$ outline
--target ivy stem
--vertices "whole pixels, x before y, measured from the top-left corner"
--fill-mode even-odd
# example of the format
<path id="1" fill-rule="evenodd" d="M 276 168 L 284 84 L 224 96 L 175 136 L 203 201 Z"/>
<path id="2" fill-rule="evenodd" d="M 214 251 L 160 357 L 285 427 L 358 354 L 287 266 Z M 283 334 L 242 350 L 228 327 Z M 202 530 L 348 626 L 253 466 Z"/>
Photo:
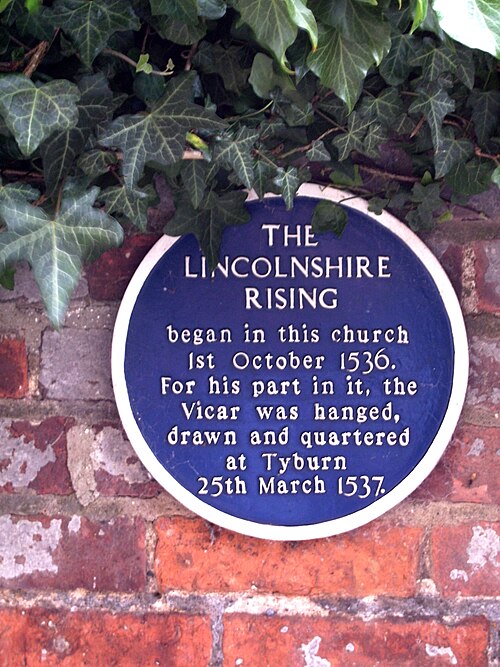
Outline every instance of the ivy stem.
<path id="1" fill-rule="evenodd" d="M 376 167 L 372 167 L 364 165 L 358 164 L 360 170 L 364 171 L 373 175 L 380 176 L 402 182 L 411 183 L 416 183 L 421 181 L 420 177 L 395 173 L 387 171 L 381 168 Z"/>
<path id="2" fill-rule="evenodd" d="M 314 143 L 320 141 L 325 138 L 331 134 L 336 133 L 343 130 L 343 128 L 337 127 L 333 127 L 323 133 L 318 137 L 307 145 L 292 149 L 287 152 L 283 153 L 279 158 L 283 159 L 292 155 L 296 153 L 302 153 L 306 152 L 311 149 Z"/>
<path id="3" fill-rule="evenodd" d="M 64 184 L 64 182 L 62 182 L 59 188 L 57 198 L 55 210 L 55 216 L 56 218 L 59 214 L 61 206 L 63 188 Z"/>
<path id="4" fill-rule="evenodd" d="M 500 165 L 500 153 L 496 154 L 495 155 L 486 153 L 481 150 L 480 147 L 475 147 L 474 152 L 476 156 L 481 158 L 488 159 L 494 161 L 497 166 Z"/>
<path id="5" fill-rule="evenodd" d="M 277 169 L 279 168 L 277 164 L 274 162 L 267 156 L 263 153 L 257 149 L 254 149 L 255 154 L 262 158 L 263 160 L 272 166 Z"/>
<path id="6" fill-rule="evenodd" d="M 185 56 L 183 55 L 186 59 L 186 62 L 184 67 L 184 71 L 190 71 L 192 67 L 192 60 L 194 56 L 196 53 L 198 46 L 198 41 L 191 46 L 191 47 Z"/>
<path id="7" fill-rule="evenodd" d="M 122 60 L 131 66 L 136 70 L 138 63 L 124 54 L 109 48 L 104 48 L 102 53 L 113 56 Z M 149 74 L 157 76 L 165 77 L 173 75 L 171 71 L 164 71 L 153 70 Z"/>

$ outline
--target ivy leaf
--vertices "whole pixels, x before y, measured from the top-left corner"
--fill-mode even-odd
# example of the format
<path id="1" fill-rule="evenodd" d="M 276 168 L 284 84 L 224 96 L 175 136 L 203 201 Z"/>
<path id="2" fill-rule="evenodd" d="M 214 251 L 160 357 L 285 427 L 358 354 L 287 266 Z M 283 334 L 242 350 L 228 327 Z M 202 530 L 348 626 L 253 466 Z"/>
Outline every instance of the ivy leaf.
<path id="1" fill-rule="evenodd" d="M 86 175 L 94 179 L 103 174 L 109 171 L 109 167 L 112 165 L 116 165 L 118 160 L 116 155 L 114 152 L 97 149 L 93 149 L 84 153 L 78 158 L 77 165 L 80 170 Z"/>
<path id="2" fill-rule="evenodd" d="M 366 135 L 363 141 L 363 152 L 368 156 L 374 158 L 379 157 L 379 146 L 388 140 L 388 135 L 380 123 L 376 122 L 370 124 Z"/>
<path id="3" fill-rule="evenodd" d="M 221 164 L 229 169 L 233 169 L 240 182 L 250 189 L 252 187 L 254 175 L 253 170 L 253 160 L 251 151 L 259 135 L 258 132 L 242 127 L 238 131 L 235 135 L 225 134 L 215 143 L 213 154 L 213 158 L 216 163 Z"/>
<path id="4" fill-rule="evenodd" d="M 478 142 L 482 145 L 486 144 L 494 132 L 498 124 L 500 113 L 500 94 L 499 90 L 483 91 L 474 90 L 469 98 L 468 103 L 472 108 L 471 118 L 474 124 L 474 129 Z"/>
<path id="5" fill-rule="evenodd" d="M 136 30 L 140 29 L 140 23 L 132 8 L 131 4 L 122 0 L 56 0 L 52 8 L 51 16 L 55 25 L 62 28 L 76 46 L 81 57 L 85 64 L 90 67 L 94 59 L 106 45 L 110 37 L 117 31 Z"/>
<path id="6" fill-rule="evenodd" d="M 60 214 L 50 215 L 40 208 L 18 200 L 0 202 L 0 215 L 6 222 L 8 231 L 0 233 L 0 273 L 10 263 L 24 260 L 30 263 L 50 320 L 58 328 L 62 323 L 70 297 L 79 280 L 83 261 L 90 260 L 108 248 L 119 245 L 124 235 L 119 224 L 104 212 L 93 208 L 99 189 L 93 188 L 79 196 L 67 196 L 62 198 Z"/>
<path id="7" fill-rule="evenodd" d="M 15 183 L 2 184 L 2 180 L 0 177 L 0 202 L 4 201 L 21 200 L 35 201 L 40 196 L 40 192 L 35 188 L 21 181 L 13 182 Z"/>
<path id="8" fill-rule="evenodd" d="M 340 205 L 334 202 L 327 200 L 323 200 L 316 205 L 313 212 L 312 221 L 312 229 L 313 233 L 321 233 L 332 232 L 336 237 L 340 238 L 348 222 L 348 215 L 346 210 Z"/>
<path id="9" fill-rule="evenodd" d="M 399 91 L 393 87 L 388 87 L 381 92 L 377 97 L 366 95 L 362 98 L 359 108 L 360 115 L 365 119 L 376 119 L 386 127 L 392 127 L 397 118 L 403 113 L 404 107 Z"/>
<path id="10" fill-rule="evenodd" d="M 340 31 L 344 38 L 354 43 L 362 44 L 364 48 L 370 55 L 371 60 L 370 64 L 374 63 L 379 64 L 391 48 L 391 33 L 389 23 L 384 20 L 379 9 L 367 6 L 357 0 L 336 0 L 332 2 L 328 0 L 320 0 L 313 5 L 321 21 L 327 25 Z"/>
<path id="11" fill-rule="evenodd" d="M 38 87 L 29 79 L 22 75 L 7 75 L 0 78 L 0 112 L 7 126 L 14 136 L 20 149 L 25 156 L 31 155 L 41 143 L 56 130 L 60 129 L 64 130 L 73 127 L 78 119 L 78 110 L 76 104 L 80 97 L 80 92 L 75 85 L 65 80 L 55 80 Z"/>
<path id="12" fill-rule="evenodd" d="M 199 15 L 208 19 L 215 20 L 223 17 L 227 11 L 227 7 L 226 3 L 222 0 L 198 0 L 198 11 Z"/>
<path id="13" fill-rule="evenodd" d="M 136 65 L 136 72 L 143 72 L 150 75 L 153 70 L 153 66 L 149 62 L 150 55 L 146 53 L 142 53 L 139 57 L 138 61 Z"/>
<path id="14" fill-rule="evenodd" d="M 363 151 L 363 143 L 369 127 L 372 121 L 363 118 L 358 112 L 354 112 L 349 115 L 347 132 L 334 138 L 333 143 L 339 152 L 339 160 L 342 161 L 348 158 L 352 150 Z"/>
<path id="15" fill-rule="evenodd" d="M 318 29 L 315 17 L 311 10 L 300 0 L 285 0 L 285 3 L 292 21 L 300 28 L 304 30 L 308 33 L 313 50 L 316 50 L 318 42 Z"/>
<path id="16" fill-rule="evenodd" d="M 276 174 L 276 168 L 263 160 L 258 160 L 254 168 L 254 180 L 253 187 L 259 199 L 262 199 L 266 193 L 271 191 L 271 187 L 275 185 L 271 182 L 271 178 Z"/>
<path id="17" fill-rule="evenodd" d="M 430 128 L 434 147 L 438 150 L 442 136 L 442 123 L 446 115 L 454 111 L 455 107 L 455 102 L 437 82 L 420 88 L 417 90 L 419 97 L 413 102 L 409 108 L 409 113 L 423 114 Z"/>
<path id="18" fill-rule="evenodd" d="M 491 175 L 491 180 L 496 186 L 500 188 L 500 166 L 497 166 Z"/>
<path id="19" fill-rule="evenodd" d="M 379 71 L 381 75 L 388 84 L 394 86 L 399 85 L 405 81 L 411 70 L 410 59 L 414 39 L 410 36 L 398 33 L 392 36 L 391 47 L 389 52 L 382 61 L 380 65 Z"/>
<path id="20" fill-rule="evenodd" d="M 185 198 L 178 202 L 174 216 L 165 227 L 165 233 L 176 236 L 189 233 L 193 233 L 197 238 L 201 248 L 208 261 L 209 271 L 214 270 L 219 260 L 219 254 L 223 231 L 228 226 L 245 224 L 249 220 L 250 216 L 244 205 L 247 195 L 240 191 L 232 191 L 220 196 L 213 193 L 206 199 L 204 207 L 196 210 L 192 207 L 190 202 Z"/>
<path id="21" fill-rule="evenodd" d="M 340 31 L 334 28 L 327 28 L 320 26 L 318 49 L 309 55 L 307 63 L 310 68 L 320 79 L 323 84 L 334 91 L 347 105 L 351 111 L 360 95 L 362 83 L 373 60 L 370 49 L 360 42 L 354 42 L 345 38 Z"/>
<path id="22" fill-rule="evenodd" d="M 456 139 L 451 128 L 446 128 L 449 130 L 442 138 L 438 147 L 435 152 L 435 178 L 440 178 L 450 171 L 453 166 L 460 162 L 466 162 L 471 156 L 473 152 L 473 145 L 467 140 L 462 138 Z"/>
<path id="23" fill-rule="evenodd" d="M 186 132 L 194 128 L 206 130 L 222 130 L 225 125 L 224 121 L 208 110 L 191 102 L 193 74 L 179 76 L 169 82 L 165 94 L 153 104 L 149 112 L 132 115 L 122 115 L 106 127 L 99 138 L 100 143 L 107 147 L 117 147 L 123 151 L 123 174 L 127 188 L 132 189 L 140 177 L 147 162 L 153 162 L 163 165 L 173 164 L 182 158 Z"/>
<path id="24" fill-rule="evenodd" d="M 286 170 L 282 168 L 278 168 L 275 176 L 272 182 L 277 186 L 283 197 L 287 210 L 291 210 L 293 208 L 294 198 L 299 187 L 302 181 L 300 180 L 298 169 L 294 167 L 288 167 Z"/>
<path id="25" fill-rule="evenodd" d="M 76 158 L 84 149 L 93 128 L 99 123 L 111 116 L 113 107 L 113 97 L 106 80 L 102 74 L 83 77 L 79 84 L 81 98 L 78 104 L 78 123 L 75 127 L 65 131 L 53 133 L 41 146 L 41 152 L 48 195 L 54 195 L 60 182 L 69 172 Z"/>
<path id="26" fill-rule="evenodd" d="M 189 195 L 192 206 L 196 209 L 200 207 L 205 196 L 207 184 L 208 166 L 203 160 L 186 160 L 182 166 L 181 171 L 181 176 L 185 189 Z"/>
<path id="27" fill-rule="evenodd" d="M 198 8 L 196 0 L 150 0 L 151 10 L 153 15 L 167 15 L 177 20 L 190 24 L 196 23 L 198 19 Z"/>
<path id="28" fill-rule="evenodd" d="M 445 178 L 445 182 L 451 187 L 453 191 L 463 197 L 469 197 L 473 195 L 478 194 L 488 189 L 491 183 L 492 167 L 490 163 L 484 160 L 477 158 L 473 158 L 466 163 L 460 163 L 455 165 L 448 173 Z"/>
<path id="29" fill-rule="evenodd" d="M 232 46 L 225 48 L 218 44 L 212 45 L 207 42 L 202 42 L 196 55 L 192 62 L 201 71 L 208 74 L 217 74 L 222 77 L 226 89 L 236 93 L 240 94 L 247 81 L 249 72 L 249 68 L 242 67 L 241 62 L 243 51 L 241 47 L 236 46 Z"/>
<path id="30" fill-rule="evenodd" d="M 410 31 L 411 34 L 418 28 L 425 19 L 427 15 L 428 7 L 428 0 L 416 0 L 414 9 L 413 22 Z"/>
<path id="31" fill-rule="evenodd" d="M 148 185 L 142 190 L 135 189 L 130 191 L 124 186 L 109 187 L 101 192 L 99 199 L 103 201 L 109 214 L 117 214 L 123 217 L 130 223 L 142 231 L 146 230 L 148 221 L 147 214 L 147 210 L 156 203 L 157 199 L 156 191 L 152 185 Z"/>
<path id="32" fill-rule="evenodd" d="M 7 290 L 12 291 L 15 287 L 15 268 L 11 267 L 6 267 L 0 274 L 0 286 Z"/>
<path id="33" fill-rule="evenodd" d="M 258 42 L 265 48 L 270 51 L 284 69 L 288 70 L 286 59 L 286 50 L 295 40 L 298 31 L 297 24 L 293 19 L 286 3 L 282 0 L 233 0 L 233 4 L 240 14 L 242 20 L 252 29 Z"/>
<path id="34" fill-rule="evenodd" d="M 251 72 L 248 80 L 257 96 L 263 99 L 270 99 L 276 88 L 279 88 L 285 96 L 292 100 L 297 100 L 300 96 L 290 76 L 282 71 L 276 71 L 273 60 L 263 53 L 257 53 L 254 58 L 252 65 Z"/>
<path id="35" fill-rule="evenodd" d="M 313 141 L 310 149 L 306 152 L 306 156 L 309 161 L 314 162 L 323 162 L 331 160 L 331 156 L 329 152 L 325 146 L 324 142 L 320 140 Z"/>
<path id="36" fill-rule="evenodd" d="M 454 39 L 471 48 L 476 48 L 487 52 L 500 59 L 500 14 L 497 0 L 454 0 L 453 4 L 446 0 L 433 0 L 433 8 L 437 15 L 441 28 Z"/>
<path id="37" fill-rule="evenodd" d="M 457 68 L 457 62 L 456 55 L 449 47 L 445 46 L 436 47 L 433 43 L 429 43 L 420 55 L 413 59 L 412 65 L 421 66 L 424 78 L 430 81 L 436 81 L 444 72 L 455 73 Z"/>
<path id="38" fill-rule="evenodd" d="M 183 45 L 191 45 L 203 38 L 207 31 L 205 22 L 200 20 L 193 24 L 187 23 L 165 16 L 156 16 L 151 22 L 154 29 L 162 37 L 176 44 Z"/>

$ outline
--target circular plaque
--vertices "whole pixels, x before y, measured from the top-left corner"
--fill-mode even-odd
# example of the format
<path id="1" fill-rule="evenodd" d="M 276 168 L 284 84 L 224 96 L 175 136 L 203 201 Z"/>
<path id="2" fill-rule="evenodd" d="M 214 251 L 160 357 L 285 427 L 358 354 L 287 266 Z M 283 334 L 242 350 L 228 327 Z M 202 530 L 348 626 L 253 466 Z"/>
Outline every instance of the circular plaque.
<path id="1" fill-rule="evenodd" d="M 408 228 L 387 213 L 375 217 L 360 199 L 348 199 L 348 223 L 340 238 L 330 233 L 313 235 L 310 222 L 316 205 L 322 198 L 340 202 L 346 193 L 307 184 L 300 189 L 293 209 L 288 212 L 281 197 L 249 198 L 250 223 L 225 230 L 218 267 L 211 275 L 193 236 L 161 239 L 141 263 L 124 296 L 115 325 L 112 356 L 113 387 L 124 428 L 141 461 L 160 484 L 189 509 L 215 524 L 260 538 L 299 540 L 329 536 L 356 528 L 383 514 L 410 494 L 430 474 L 450 440 L 464 401 L 468 371 L 467 339 L 459 304 L 445 273 L 429 250 Z"/>

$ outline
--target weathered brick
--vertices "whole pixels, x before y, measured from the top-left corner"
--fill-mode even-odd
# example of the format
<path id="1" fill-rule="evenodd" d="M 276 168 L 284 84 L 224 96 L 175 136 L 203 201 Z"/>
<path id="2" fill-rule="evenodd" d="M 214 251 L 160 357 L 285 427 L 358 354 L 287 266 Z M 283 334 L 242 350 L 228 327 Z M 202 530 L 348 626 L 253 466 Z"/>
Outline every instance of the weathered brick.
<path id="1" fill-rule="evenodd" d="M 487 596 L 496 595 L 500 589 L 500 523 L 475 523 L 466 525 L 452 526 L 440 526 L 433 531 L 431 541 L 432 565 L 432 576 L 440 592 L 447 596 Z"/>
<path id="2" fill-rule="evenodd" d="M 500 341 L 496 339 L 482 336 L 472 336 L 469 341 L 470 351 L 470 370 L 468 391 L 465 403 L 471 407 L 484 409 L 496 413 L 500 404 Z"/>
<path id="3" fill-rule="evenodd" d="M 114 496 L 153 497 L 161 493 L 162 488 L 151 476 L 138 458 L 130 443 L 124 435 L 122 429 L 114 425 L 99 425 L 93 427 L 94 434 L 94 444 L 91 455 L 91 459 L 96 483 L 96 491 L 103 496 Z"/>
<path id="4" fill-rule="evenodd" d="M 0 493 L 24 491 L 29 488 L 39 494 L 51 494 L 70 495 L 73 491 L 67 466 L 66 433 L 74 420 L 61 417 L 51 417 L 39 423 L 0 419 Z"/>
<path id="5" fill-rule="evenodd" d="M 0 520 L 0 533 L 2 537 L 0 551 L 0 586 L 8 588 L 27 588 L 67 590 L 77 588 L 102 591 L 135 591 L 144 589 L 146 576 L 145 547 L 145 531 L 142 523 L 139 519 L 118 518 L 105 521 L 93 521 L 79 516 L 67 517 L 37 517 L 2 516 Z"/>
<path id="6" fill-rule="evenodd" d="M 465 424 L 457 429 L 450 444 L 447 448 L 442 458 L 432 473 L 414 493 L 413 498 L 436 500 L 447 500 L 455 502 L 500 503 L 500 486 L 498 482 L 498 466 L 500 462 L 500 429 L 494 428 L 488 428 Z"/>
<path id="7" fill-rule="evenodd" d="M 475 277 L 479 312 L 496 313 L 500 313 L 500 240 L 484 242 L 478 242 L 474 244 L 475 260 Z"/>
<path id="8" fill-rule="evenodd" d="M 16 399 L 24 397 L 28 391 L 28 365 L 26 347 L 24 339 L 8 335 L 0 335 L 0 398 L 12 398 Z"/>
<path id="9" fill-rule="evenodd" d="M 206 617 L 175 614 L 166 615 L 152 614 L 113 614 L 102 612 L 69 612 L 36 608 L 25 611 L 0 610 L 0 667 L 35 667 L 39 665 L 73 667 L 89 666 L 96 667 L 131 667 L 159 665 L 165 667 L 202 667 L 209 664 L 211 648 L 211 634 L 209 621 Z"/>
<path id="10" fill-rule="evenodd" d="M 414 592 L 418 554 L 418 547 L 421 530 L 417 528 L 394 528 L 377 523 L 337 537 L 303 542 L 279 542 L 254 539 L 214 527 L 201 520 L 176 517 L 159 519 L 156 523 L 158 538 L 155 565 L 161 590 L 182 589 L 193 591 L 243 591 L 249 589 L 275 593 L 313 595 L 329 594 L 340 596 L 373 595 L 382 594 L 406 597 Z"/>
<path id="11" fill-rule="evenodd" d="M 443 239 L 437 239 L 432 236 L 425 240 L 427 244 L 441 264 L 449 278 L 459 299 L 461 298 L 462 292 L 462 283 L 463 247 Z"/>
<path id="12" fill-rule="evenodd" d="M 242 667 L 275 667 L 279 666 L 296 667 L 312 666 L 323 667 L 371 667 L 378 665 L 385 667 L 423 667 L 427 665 L 434 667 L 454 665 L 465 667 L 486 667 L 488 663 L 487 655 L 488 625 L 482 618 L 465 621 L 456 626 L 446 625 L 436 621 L 386 621 L 364 622 L 356 619 L 334 618 L 322 619 L 312 618 L 251 616 L 239 614 L 225 617 L 223 642 L 224 664 Z"/>
<path id="13" fill-rule="evenodd" d="M 50 330 L 43 333 L 40 383 L 45 388 L 47 398 L 60 399 L 85 399 L 89 400 L 104 399 L 113 400 L 113 394 L 110 376 L 111 332 L 106 330 L 94 329 L 67 329 L 58 332 Z"/>
<path id="14" fill-rule="evenodd" d="M 108 250 L 86 270 L 90 296 L 98 300 L 120 300 L 134 272 L 144 257 L 158 239 L 159 235 L 139 234 L 127 238 L 121 248 Z"/>

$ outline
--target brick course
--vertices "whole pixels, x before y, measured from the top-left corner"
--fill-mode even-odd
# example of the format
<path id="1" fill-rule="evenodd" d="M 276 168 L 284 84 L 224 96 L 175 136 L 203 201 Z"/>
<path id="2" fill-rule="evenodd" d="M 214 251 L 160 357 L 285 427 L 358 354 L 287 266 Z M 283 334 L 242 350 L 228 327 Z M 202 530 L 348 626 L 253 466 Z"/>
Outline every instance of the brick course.
<path id="1" fill-rule="evenodd" d="M 28 388 L 28 366 L 26 348 L 24 339 L 8 335 L 0 335 L 0 398 L 9 398 L 18 399 L 23 397 L 27 394 Z"/>

